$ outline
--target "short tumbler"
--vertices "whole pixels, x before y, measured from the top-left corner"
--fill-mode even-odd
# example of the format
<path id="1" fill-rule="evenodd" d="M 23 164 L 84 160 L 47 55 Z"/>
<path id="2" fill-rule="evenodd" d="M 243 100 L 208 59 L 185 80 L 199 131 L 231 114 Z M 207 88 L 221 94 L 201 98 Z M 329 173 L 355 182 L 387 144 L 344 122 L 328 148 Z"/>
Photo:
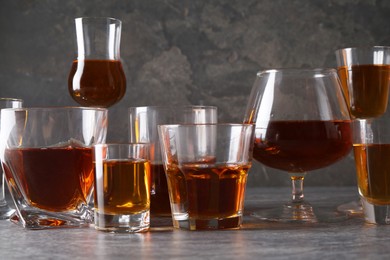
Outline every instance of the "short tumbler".
<path id="1" fill-rule="evenodd" d="M 251 166 L 253 145 L 253 125 L 249 124 L 201 124 L 199 125 L 159 125 L 159 132 L 163 154 L 163 160 L 168 182 L 168 187 L 172 212 L 173 227 L 191 230 L 201 230 L 239 228 L 242 222 L 247 173 Z"/>
<path id="2" fill-rule="evenodd" d="M 36 229 L 62 227 L 74 227 L 87 226 L 93 222 L 93 215 L 88 203 L 92 190 L 94 180 L 93 173 L 92 146 L 97 143 L 105 143 L 107 128 L 107 110 L 96 108 L 64 107 L 49 107 L 45 108 L 28 108 L 6 109 L 1 110 L 1 118 L 0 155 L 9 189 L 16 207 L 16 215 L 12 219 L 28 229 Z"/>
<path id="3" fill-rule="evenodd" d="M 149 144 L 100 144 L 95 146 L 94 151 L 95 179 L 94 192 L 95 214 L 95 229 L 103 231 L 118 233 L 135 232 L 148 231 L 150 224 L 150 166 L 149 155 L 150 157 Z"/>

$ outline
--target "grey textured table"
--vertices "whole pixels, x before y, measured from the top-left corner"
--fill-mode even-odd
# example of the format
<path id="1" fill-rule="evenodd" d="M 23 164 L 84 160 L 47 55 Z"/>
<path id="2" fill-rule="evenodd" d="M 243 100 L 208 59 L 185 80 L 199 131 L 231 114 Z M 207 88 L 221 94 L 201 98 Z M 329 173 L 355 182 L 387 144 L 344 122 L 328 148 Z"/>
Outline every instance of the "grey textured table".
<path id="1" fill-rule="evenodd" d="M 246 221 L 241 230 L 208 231 L 188 231 L 174 230 L 157 222 L 150 232 L 139 234 L 111 234 L 96 231 L 92 228 L 74 229 L 40 230 L 34 231 L 26 230 L 8 221 L 0 221 L 0 259 L 122 259 L 263 259 L 388 259 L 390 254 L 390 226 L 378 226 L 365 224 L 361 217 L 353 217 L 341 222 L 293 225 L 256 221 L 246 215 Z M 355 187 L 326 188 L 307 187 L 305 191 L 307 199 L 313 204 L 332 206 L 347 202 L 357 198 L 357 192 Z M 247 190 L 246 201 L 246 214 L 258 207 L 272 203 L 281 203 L 286 200 L 289 195 L 289 188 L 252 188 Z"/>

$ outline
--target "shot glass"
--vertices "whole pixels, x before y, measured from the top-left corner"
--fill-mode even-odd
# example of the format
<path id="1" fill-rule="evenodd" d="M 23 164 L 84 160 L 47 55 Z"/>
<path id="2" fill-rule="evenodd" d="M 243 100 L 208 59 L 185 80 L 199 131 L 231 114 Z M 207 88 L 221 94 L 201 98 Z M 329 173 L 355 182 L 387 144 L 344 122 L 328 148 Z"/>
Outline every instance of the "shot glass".
<path id="1" fill-rule="evenodd" d="M 0 167 L 0 219 L 7 219 L 12 215 L 15 210 L 12 208 L 7 204 L 6 195 L 6 191 L 5 178 L 2 169 L 1 165 Z M 0 98 L 0 109 L 7 108 L 18 108 L 22 107 L 23 101 L 22 99 L 10 98 Z M 1 130 L 1 126 L 0 124 L 0 128 Z"/>
<path id="2" fill-rule="evenodd" d="M 93 221 L 92 209 L 87 205 L 91 194 L 94 180 L 93 173 L 92 148 L 94 144 L 105 142 L 107 127 L 107 109 L 71 107 L 49 107 L 45 108 L 29 108 L 1 109 L 0 155 L 7 183 L 16 208 L 16 216 L 12 217 L 13 221 L 28 229 L 38 229 L 62 227 L 76 227 L 89 226 Z"/>
<path id="3" fill-rule="evenodd" d="M 194 230 L 236 229 L 241 227 L 243 214 L 245 191 L 248 171 L 251 167 L 253 147 L 253 124 L 200 124 L 198 125 L 159 125 L 159 133 L 163 155 L 163 160 L 168 182 L 168 187 L 172 212 L 172 218 L 174 227 L 179 229 Z"/>
<path id="4" fill-rule="evenodd" d="M 144 107 L 131 107 L 128 109 L 129 115 L 129 127 L 130 131 L 129 136 L 130 142 L 146 142 L 151 144 L 151 203 L 151 215 L 159 217 L 171 217 L 171 212 L 167 183 L 163 165 L 157 126 L 161 124 L 186 124 L 209 123 L 217 123 L 217 108 L 213 106 L 180 106 L 176 107 L 164 106 L 146 106 Z"/>
<path id="5" fill-rule="evenodd" d="M 138 232 L 148 231 L 150 224 L 150 158 L 149 144 L 140 144 L 99 144 L 95 146 L 94 151 L 95 181 L 94 187 L 95 229 L 102 231 L 117 233 Z"/>
<path id="6" fill-rule="evenodd" d="M 383 117 L 366 120 L 356 120 L 354 123 L 354 142 L 353 146 L 357 173 L 357 180 L 359 193 L 362 203 L 365 221 L 372 224 L 390 224 L 390 159 L 390 121 L 387 114 Z"/>

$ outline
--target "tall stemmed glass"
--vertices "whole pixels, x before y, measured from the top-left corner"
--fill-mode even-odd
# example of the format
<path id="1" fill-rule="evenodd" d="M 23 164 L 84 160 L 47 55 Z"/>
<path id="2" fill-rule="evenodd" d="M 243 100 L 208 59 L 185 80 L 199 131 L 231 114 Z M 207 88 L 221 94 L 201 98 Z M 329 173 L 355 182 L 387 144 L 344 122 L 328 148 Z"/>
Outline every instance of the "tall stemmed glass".
<path id="1" fill-rule="evenodd" d="M 310 204 L 305 201 L 303 190 L 303 182 L 307 172 L 328 166 L 338 161 L 347 155 L 352 147 L 352 137 L 350 116 L 337 74 L 335 69 L 277 69 L 259 72 L 251 92 L 244 122 L 255 123 L 255 141 L 253 158 L 264 165 L 288 172 L 292 182 L 292 200 L 281 207 L 255 212 L 254 216 L 265 220 L 293 222 L 307 222 L 332 221 L 333 214 L 324 214 L 318 215 Z"/>
<path id="2" fill-rule="evenodd" d="M 126 80 L 120 57 L 121 21 L 113 18 L 98 17 L 75 18 L 77 49 L 77 59 L 73 61 L 68 80 L 68 86 L 69 92 L 73 99 L 82 106 L 95 107 L 109 107 L 113 105 L 123 98 L 126 90 Z"/>
<path id="3" fill-rule="evenodd" d="M 5 182 L 4 175 L 2 169 L 2 167 L 0 167 L 0 219 L 8 219 L 12 214 L 15 210 L 10 207 L 7 203 L 5 196 Z M 18 108 L 22 107 L 23 100 L 14 98 L 0 98 L 0 109 L 5 108 Z M 0 132 L 1 130 L 1 124 L 0 126 Z"/>
<path id="4" fill-rule="evenodd" d="M 386 112 L 388 102 L 390 83 L 390 46 L 372 46 L 370 47 L 362 47 L 346 48 L 340 49 L 335 52 L 337 62 L 338 72 L 348 104 L 352 118 L 362 122 L 356 122 L 360 125 L 365 125 L 365 141 L 372 142 L 366 138 L 373 135 L 371 129 L 372 120 L 381 116 Z M 352 214 L 362 214 L 362 207 L 360 201 L 353 201 L 339 206 L 338 210 Z"/>

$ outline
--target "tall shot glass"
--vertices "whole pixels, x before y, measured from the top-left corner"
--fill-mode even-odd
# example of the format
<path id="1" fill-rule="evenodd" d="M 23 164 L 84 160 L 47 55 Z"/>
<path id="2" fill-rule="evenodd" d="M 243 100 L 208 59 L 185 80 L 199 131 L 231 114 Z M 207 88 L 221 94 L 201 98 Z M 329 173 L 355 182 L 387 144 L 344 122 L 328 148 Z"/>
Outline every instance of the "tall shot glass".
<path id="1" fill-rule="evenodd" d="M 161 124 L 186 124 L 213 123 L 217 123 L 217 107 L 211 106 L 180 106 L 176 107 L 164 106 L 146 106 L 144 107 L 131 107 L 128 109 L 129 117 L 129 126 L 130 130 L 129 137 L 131 143 L 150 143 L 151 145 L 151 195 L 151 216 L 164 217 L 171 217 L 171 212 L 167 183 L 163 165 L 157 126 Z"/>
<path id="2" fill-rule="evenodd" d="M 5 178 L 2 169 L 2 167 L 0 167 L 0 219 L 8 219 L 12 214 L 15 210 L 13 209 L 7 204 L 6 197 L 5 188 L 6 190 L 5 183 Z M 23 101 L 22 99 L 10 98 L 0 98 L 0 109 L 7 108 L 18 108 L 22 107 Z M 0 132 L 1 130 L 1 124 L 0 126 Z"/>
<path id="3" fill-rule="evenodd" d="M 253 134 L 254 126 L 250 124 L 201 124 L 197 125 L 159 125 L 159 132 L 162 148 L 164 165 L 167 176 L 174 228 L 190 230 L 235 229 L 240 228 L 242 221 L 247 174 L 252 162 L 253 142 Z"/>
<path id="4" fill-rule="evenodd" d="M 48 107 L 46 108 L 31 108 L 5 109 L 1 110 L 1 117 L 0 156 L 10 192 L 16 207 L 16 221 L 27 229 L 37 229 L 61 227 L 76 227 L 87 226 L 93 222 L 93 215 L 88 203 L 92 190 L 94 180 L 93 173 L 92 148 L 94 144 L 105 142 L 107 127 L 107 109 L 97 108 L 65 107 Z"/>

